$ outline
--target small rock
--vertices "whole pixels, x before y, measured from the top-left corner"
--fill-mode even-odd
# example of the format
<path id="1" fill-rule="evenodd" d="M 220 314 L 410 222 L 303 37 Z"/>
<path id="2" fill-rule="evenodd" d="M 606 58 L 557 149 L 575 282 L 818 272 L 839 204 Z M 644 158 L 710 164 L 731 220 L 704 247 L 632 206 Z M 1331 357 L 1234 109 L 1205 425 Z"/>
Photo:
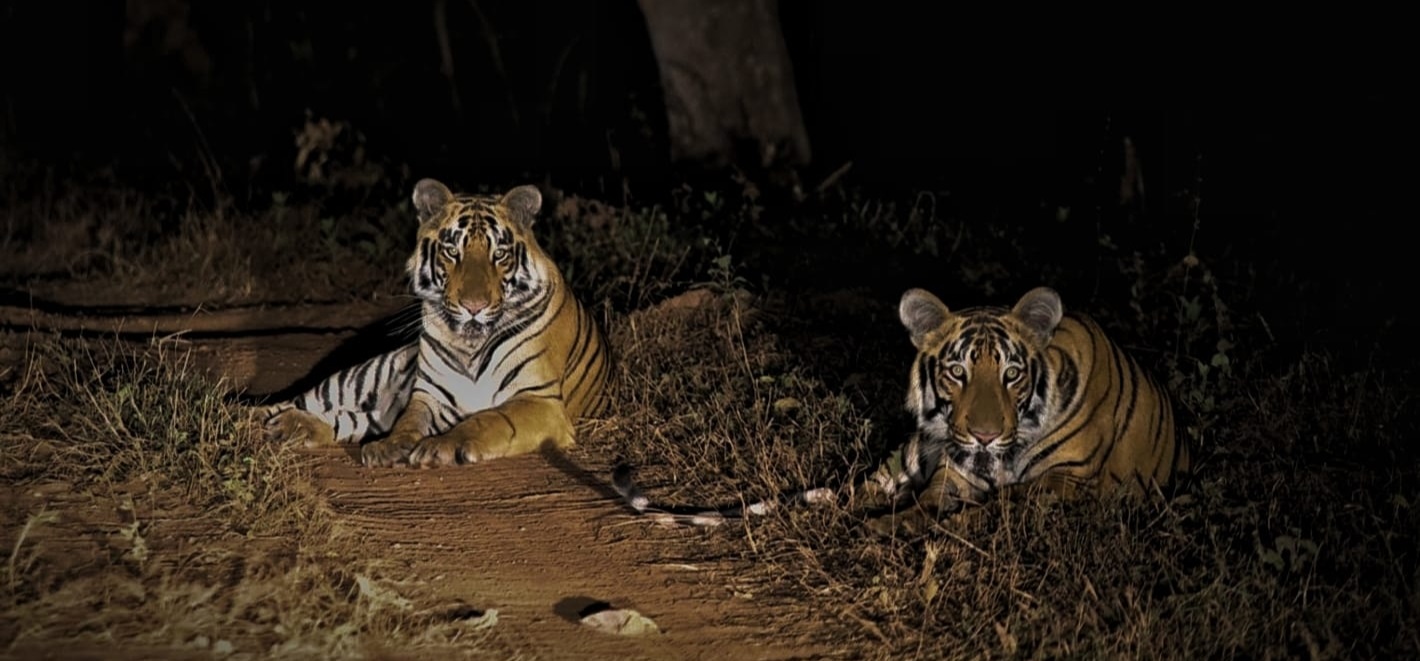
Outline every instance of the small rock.
<path id="1" fill-rule="evenodd" d="M 581 619 L 581 623 L 604 632 L 622 635 L 636 635 L 659 634 L 660 630 L 654 622 L 636 611 L 628 609 L 606 609 L 586 616 Z"/>

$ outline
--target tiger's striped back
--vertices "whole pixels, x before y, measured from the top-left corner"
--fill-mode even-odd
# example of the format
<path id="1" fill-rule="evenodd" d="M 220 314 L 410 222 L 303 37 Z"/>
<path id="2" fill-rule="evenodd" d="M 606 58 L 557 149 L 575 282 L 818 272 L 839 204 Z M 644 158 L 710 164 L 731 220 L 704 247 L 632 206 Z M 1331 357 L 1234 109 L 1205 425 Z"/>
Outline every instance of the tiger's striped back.
<path id="1" fill-rule="evenodd" d="M 1083 315 L 1069 315 L 1059 323 L 1048 349 L 1046 363 L 1054 385 L 1051 395 L 1056 407 L 1047 413 L 1040 438 L 1021 454 L 1014 469 L 1014 482 L 1029 482 L 1058 474 L 1073 484 L 1090 484 L 1099 496 L 1120 489 L 1138 496 L 1172 485 L 1175 475 L 1191 470 L 1191 457 L 1186 444 L 1178 437 L 1172 398 L 1138 362 L 1107 337 L 1097 323 Z"/>

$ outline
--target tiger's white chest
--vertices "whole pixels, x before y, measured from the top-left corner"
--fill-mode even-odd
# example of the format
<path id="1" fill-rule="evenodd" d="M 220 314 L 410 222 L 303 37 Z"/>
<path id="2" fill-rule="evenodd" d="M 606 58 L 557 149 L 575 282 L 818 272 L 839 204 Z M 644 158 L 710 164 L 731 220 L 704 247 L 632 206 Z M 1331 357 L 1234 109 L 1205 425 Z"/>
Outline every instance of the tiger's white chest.
<path id="1" fill-rule="evenodd" d="M 506 369 L 501 369 L 510 359 L 508 347 L 495 348 L 492 352 L 465 351 L 432 341 L 427 337 L 422 339 L 415 388 L 426 392 L 445 406 L 465 416 L 472 413 L 497 406 L 507 399 L 508 391 L 505 387 Z"/>
<path id="2" fill-rule="evenodd" d="M 423 351 L 420 356 L 420 369 L 415 382 L 415 389 L 427 393 L 448 408 L 465 415 L 495 406 L 500 403 L 496 398 L 497 384 L 492 382 L 494 375 L 487 372 L 480 377 L 475 375 L 474 368 L 466 365 L 450 364 L 431 351 Z"/>

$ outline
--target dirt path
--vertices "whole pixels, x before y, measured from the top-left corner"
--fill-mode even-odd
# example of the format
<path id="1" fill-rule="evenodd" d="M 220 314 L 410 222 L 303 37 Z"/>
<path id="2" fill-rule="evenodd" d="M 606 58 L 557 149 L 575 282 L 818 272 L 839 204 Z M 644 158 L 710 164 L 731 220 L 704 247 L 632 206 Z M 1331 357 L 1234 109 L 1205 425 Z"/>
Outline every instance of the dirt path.
<path id="1" fill-rule="evenodd" d="M 701 531 L 664 531 L 629 515 L 601 481 L 609 474 L 610 461 L 600 456 L 592 440 L 564 455 L 531 455 L 464 467 L 424 470 L 407 468 L 375 469 L 358 466 L 349 448 L 314 450 L 314 480 L 331 507 L 341 542 L 338 551 L 388 561 L 405 577 L 399 593 L 422 608 L 446 606 L 497 612 L 494 658 L 581 659 L 777 659 L 838 657 L 836 650 L 814 642 L 815 623 L 809 613 L 786 619 L 784 610 L 737 587 L 734 572 L 726 563 L 687 562 L 699 545 L 711 543 Z M 190 328 L 207 332 L 188 341 L 199 363 L 226 376 L 238 387 L 258 394 L 277 390 L 306 375 L 320 359 L 384 309 L 306 310 L 171 313 L 149 317 L 129 311 L 121 326 L 156 337 Z M 660 635 L 621 636 L 604 633 L 578 623 L 584 609 L 599 602 L 640 612 L 658 624 Z M 72 318 L 56 312 L 22 314 L 11 308 L 0 313 L 13 329 L 32 319 L 31 327 L 113 332 L 114 320 Z"/>
<path id="2" fill-rule="evenodd" d="M 517 653 L 548 659 L 778 659 L 831 657 L 831 651 L 769 624 L 762 605 L 733 595 L 724 567 L 688 564 L 678 560 L 702 533 L 658 534 L 621 513 L 615 502 L 553 466 L 546 457 L 536 455 L 504 459 L 477 466 L 433 470 L 364 468 L 354 464 L 343 450 L 331 450 L 316 472 L 339 522 L 361 538 L 364 550 L 403 562 L 423 584 L 408 597 L 427 604 L 464 603 L 478 610 L 497 609 L 503 641 L 515 643 Z M 608 635 L 578 624 L 578 611 L 597 602 L 636 610 L 657 622 L 663 635 L 646 638 Z"/>

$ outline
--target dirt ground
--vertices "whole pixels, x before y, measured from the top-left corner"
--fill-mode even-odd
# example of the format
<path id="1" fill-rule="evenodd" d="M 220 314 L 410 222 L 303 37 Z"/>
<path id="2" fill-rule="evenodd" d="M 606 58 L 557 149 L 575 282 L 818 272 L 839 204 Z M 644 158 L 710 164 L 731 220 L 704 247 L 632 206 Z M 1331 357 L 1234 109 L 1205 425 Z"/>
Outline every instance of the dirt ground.
<path id="1" fill-rule="evenodd" d="M 508 651 L 539 658 L 774 659 L 831 657 L 831 650 L 766 621 L 763 605 L 735 590 L 731 568 L 688 564 L 677 560 L 696 533 L 679 540 L 650 538 L 642 532 L 643 523 L 627 524 L 601 493 L 572 479 L 539 456 L 519 457 L 467 469 L 374 471 L 354 465 L 343 456 L 330 456 L 318 472 L 320 486 L 327 491 L 341 522 L 362 534 L 366 548 L 403 563 L 428 582 L 409 597 L 430 603 L 472 602 L 476 609 L 498 609 Z M 649 638 L 614 637 L 578 625 L 578 613 L 598 601 L 635 610 L 654 620 L 665 635 Z"/>
<path id="2" fill-rule="evenodd" d="M 560 659 L 779 659 L 857 656 L 824 643 L 815 617 L 783 618 L 783 606 L 756 597 L 751 586 L 738 586 L 734 568 L 725 563 L 686 562 L 683 558 L 711 532 L 653 530 L 647 521 L 634 519 L 604 485 L 611 466 L 594 439 L 586 439 L 568 455 L 510 458 L 468 467 L 427 470 L 359 467 L 349 449 L 308 450 L 315 488 L 329 506 L 341 546 L 331 552 L 380 559 L 402 583 L 401 595 L 415 604 L 466 617 L 496 611 L 496 622 L 475 646 L 478 657 Z M 258 306 L 222 311 L 129 309 L 111 304 L 104 314 L 78 314 L 82 299 L 65 305 L 0 307 L 0 320 L 9 326 L 113 337 L 173 337 L 205 368 L 253 396 L 276 391 L 307 375 L 318 361 L 365 326 L 398 310 L 400 300 L 332 306 Z M 42 506 L 60 515 L 60 522 L 25 539 L 45 555 L 29 562 L 56 564 L 77 572 L 123 571 L 103 565 L 113 550 L 100 540 L 136 517 L 145 521 L 147 545 L 225 549 L 237 554 L 275 544 L 211 536 L 202 513 L 181 502 L 155 502 L 133 484 L 135 509 L 118 512 L 61 483 L 3 487 L 5 518 L 15 523 Z M 72 646 L 53 640 L 22 642 L 8 652 L 15 658 L 163 658 L 184 656 L 180 649 L 133 647 L 121 642 Z M 578 622 L 582 614 L 607 606 L 635 610 L 657 623 L 660 635 L 622 636 L 599 632 Z M 404 658 L 401 650 L 374 650 L 377 657 Z M 438 652 L 424 647 L 418 656 Z"/>

